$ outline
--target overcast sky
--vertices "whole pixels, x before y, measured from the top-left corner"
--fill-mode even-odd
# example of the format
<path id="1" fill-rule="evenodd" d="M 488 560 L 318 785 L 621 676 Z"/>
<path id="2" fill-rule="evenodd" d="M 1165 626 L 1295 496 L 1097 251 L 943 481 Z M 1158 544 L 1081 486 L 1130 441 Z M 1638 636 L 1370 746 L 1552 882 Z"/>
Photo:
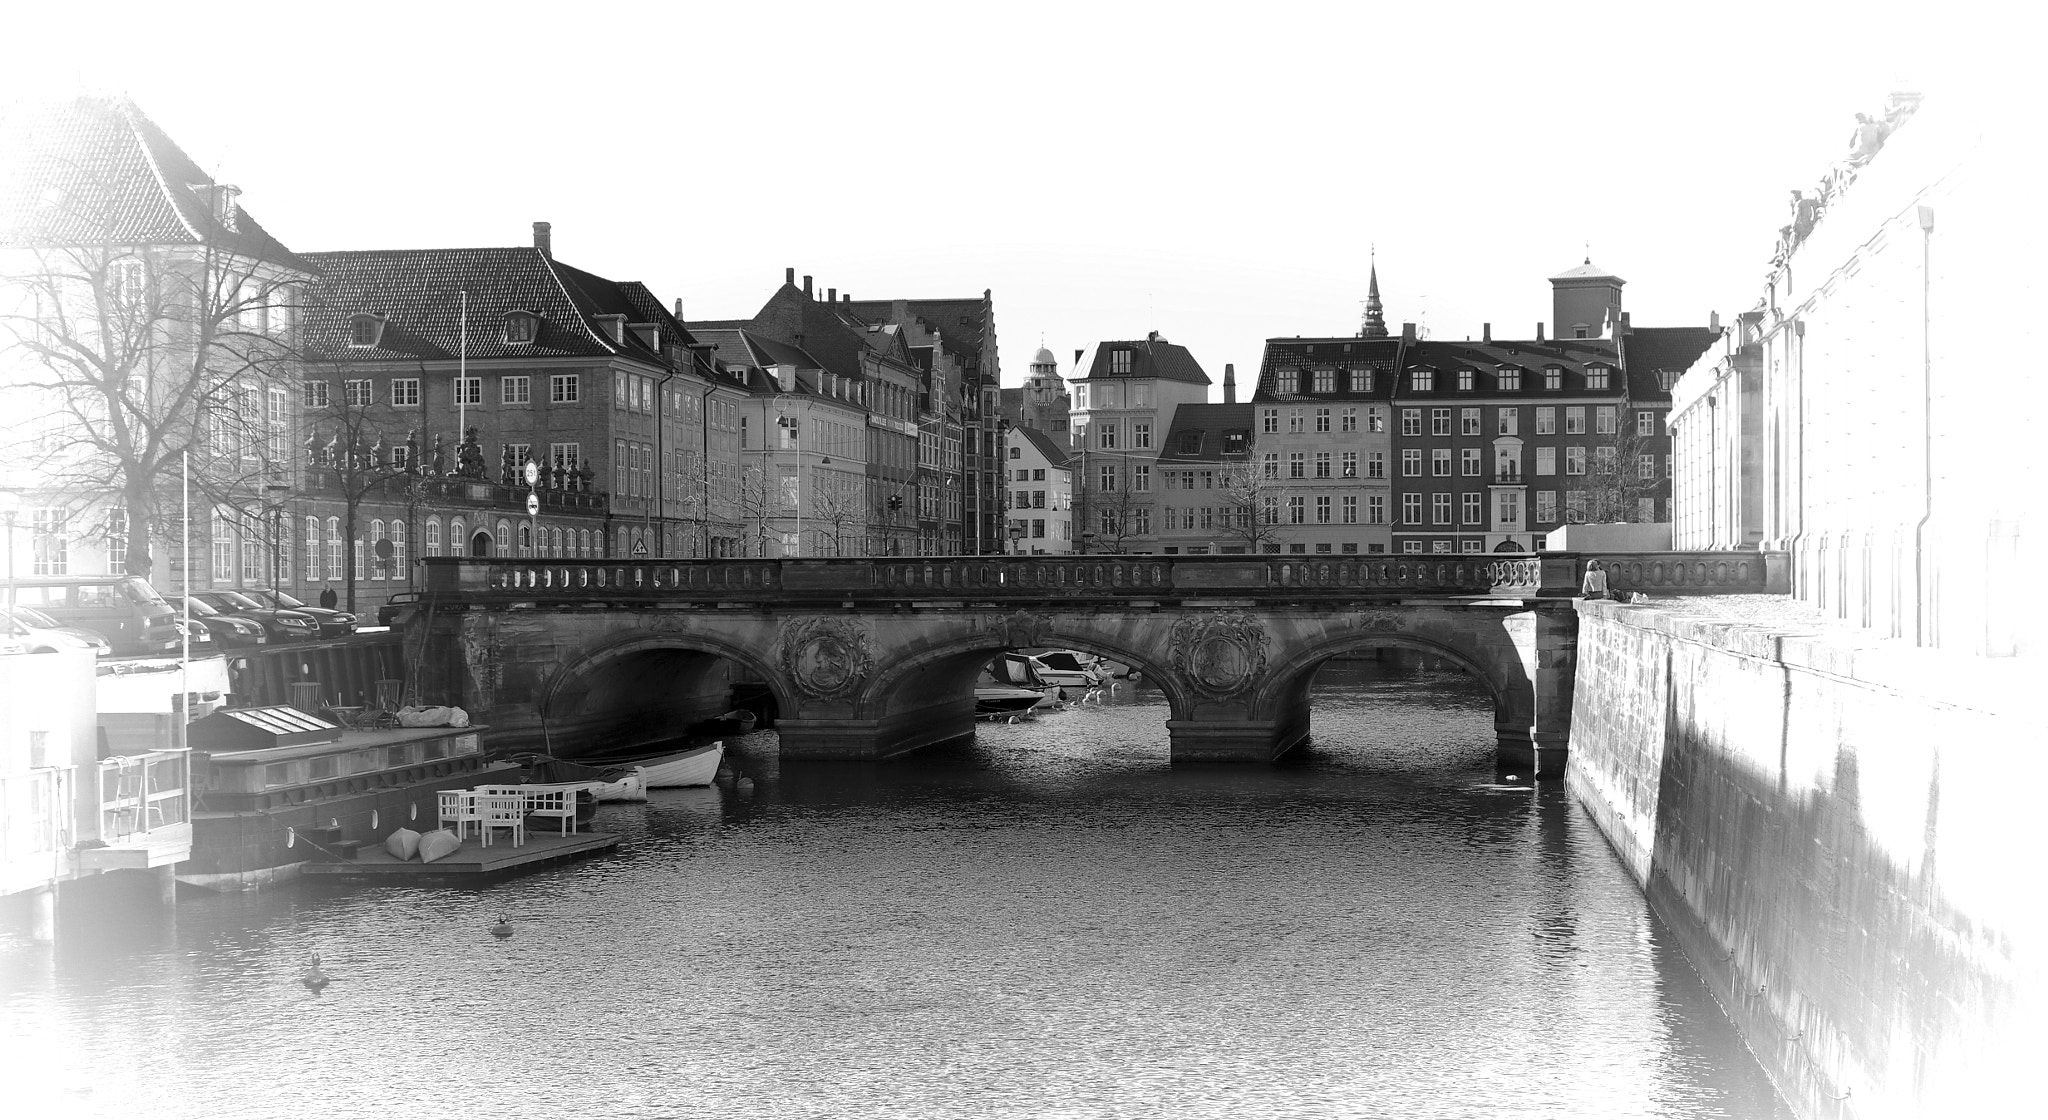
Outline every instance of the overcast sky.
<path id="1" fill-rule="evenodd" d="M 1791 188 L 1810 186 L 1846 148 L 1855 110 L 1876 110 L 1893 87 L 1940 95 L 2040 28 L 1978 21 L 1969 5 L 1620 5 L 1078 4 L 456 5 L 356 3 L 305 16 L 294 6 L 45 5 L 44 14 L 8 15 L 1 92 L 125 91 L 289 247 L 308 250 L 528 244 L 533 220 L 552 221 L 558 258 L 613 279 L 639 279 L 694 318 L 750 317 L 790 267 L 859 298 L 968 296 L 993 288 L 1004 384 L 1017 385 L 1042 338 L 1067 368 L 1075 349 L 1152 330 L 1189 347 L 1220 387 L 1225 362 L 1248 378 L 1268 336 L 1356 334 L 1374 246 L 1389 325 L 1417 320 L 1431 337 L 1528 337 L 1550 315 L 1547 277 L 1590 258 L 1628 281 L 1624 304 L 1638 325 L 1696 325 L 1754 304 Z"/>

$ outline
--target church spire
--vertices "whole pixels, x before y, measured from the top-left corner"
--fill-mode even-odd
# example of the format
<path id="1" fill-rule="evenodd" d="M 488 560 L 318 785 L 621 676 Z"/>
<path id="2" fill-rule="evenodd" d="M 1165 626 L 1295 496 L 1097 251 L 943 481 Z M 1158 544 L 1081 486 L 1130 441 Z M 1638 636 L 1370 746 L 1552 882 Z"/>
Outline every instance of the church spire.
<path id="1" fill-rule="evenodd" d="M 1365 306 L 1361 336 L 1367 338 L 1384 338 L 1388 336 L 1377 279 L 1375 253 L 1370 275 L 1368 296 Z"/>

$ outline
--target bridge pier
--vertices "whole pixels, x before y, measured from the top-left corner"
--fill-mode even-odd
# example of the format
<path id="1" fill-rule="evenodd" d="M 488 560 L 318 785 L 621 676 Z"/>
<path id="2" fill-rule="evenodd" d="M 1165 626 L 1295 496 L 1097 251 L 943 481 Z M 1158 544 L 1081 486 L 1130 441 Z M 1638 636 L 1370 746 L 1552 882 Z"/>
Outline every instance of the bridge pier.
<path id="1" fill-rule="evenodd" d="M 1306 718 L 1279 720 L 1169 720 L 1167 724 L 1170 740 L 1170 761 L 1177 764 L 1198 762 L 1271 763 L 1307 739 L 1308 730 Z"/>

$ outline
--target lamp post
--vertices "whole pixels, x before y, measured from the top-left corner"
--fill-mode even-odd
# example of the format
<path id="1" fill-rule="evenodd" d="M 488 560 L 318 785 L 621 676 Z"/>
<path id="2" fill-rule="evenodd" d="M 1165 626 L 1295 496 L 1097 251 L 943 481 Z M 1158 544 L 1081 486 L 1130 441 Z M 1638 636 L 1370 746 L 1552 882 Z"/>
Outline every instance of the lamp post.
<path id="1" fill-rule="evenodd" d="M 290 487 L 281 482 L 270 482 L 265 485 L 266 500 L 265 504 L 270 516 L 270 541 L 271 565 L 269 586 L 273 596 L 279 593 L 281 530 L 281 518 L 284 507 L 284 495 Z"/>

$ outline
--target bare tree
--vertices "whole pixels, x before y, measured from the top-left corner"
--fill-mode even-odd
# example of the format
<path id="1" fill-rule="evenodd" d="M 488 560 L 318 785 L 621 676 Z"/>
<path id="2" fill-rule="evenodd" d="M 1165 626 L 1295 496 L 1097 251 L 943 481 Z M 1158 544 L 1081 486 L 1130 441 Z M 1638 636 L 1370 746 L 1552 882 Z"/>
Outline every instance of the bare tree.
<path id="1" fill-rule="evenodd" d="M 1123 553 L 1129 540 L 1150 535 L 1151 496 L 1132 489 L 1130 474 L 1120 458 L 1109 463 L 1077 470 L 1074 501 L 1075 531 L 1084 552 Z"/>
<path id="2" fill-rule="evenodd" d="M 409 435 L 402 443 L 394 435 L 404 427 L 399 413 L 389 403 L 373 401 L 366 395 L 372 383 L 366 379 L 352 382 L 346 378 L 328 382 L 325 405 L 315 403 L 308 409 L 307 486 L 310 491 L 331 493 L 343 506 L 344 569 L 347 611 L 356 611 L 358 571 L 355 547 L 360 510 L 367 500 L 381 498 L 406 503 L 409 513 L 419 503 L 417 438 Z"/>
<path id="3" fill-rule="evenodd" d="M 1641 499 L 1656 497 L 1660 488 L 1655 459 L 1651 459 L 1649 477 L 1645 477 L 1641 468 L 1643 456 L 1654 455 L 1654 445 L 1651 440 L 1639 434 L 1627 407 L 1622 406 L 1613 435 L 1591 447 L 1593 458 L 1587 465 L 1587 487 L 1583 520 L 1592 523 L 1638 522 L 1652 519 L 1642 516 Z"/>
<path id="4" fill-rule="evenodd" d="M 864 477 L 835 471 L 819 471 L 814 477 L 814 484 L 810 499 L 806 526 L 819 554 L 829 556 L 866 555 L 867 513 Z"/>
<path id="5" fill-rule="evenodd" d="M 765 558 L 770 555 L 768 545 L 770 530 L 769 525 L 780 504 L 780 492 L 774 481 L 760 465 L 744 467 L 738 474 L 734 505 L 743 533 L 751 526 L 756 543 L 755 555 Z M 744 554 L 745 538 L 743 534 L 741 541 Z"/>
<path id="6" fill-rule="evenodd" d="M 130 244 L 108 239 L 8 251 L 0 278 L 0 408 L 9 419 L 0 442 L 0 467 L 33 479 L 69 512 L 98 508 L 119 511 L 99 531 L 126 533 L 128 572 L 146 577 L 152 570 L 151 546 L 166 524 L 182 524 L 175 511 L 188 454 L 194 497 L 209 504 L 243 509 L 258 503 L 265 480 L 283 480 L 291 455 L 291 380 L 298 369 L 289 345 L 301 273 L 204 244 Z M 75 207 L 58 226 L 99 231 L 117 230 L 120 189 L 74 191 L 61 205 Z"/>
<path id="7" fill-rule="evenodd" d="M 1221 537 L 1241 546 L 1247 554 L 1263 552 L 1284 540 L 1289 532 L 1280 522 L 1279 506 L 1282 490 L 1277 463 L 1260 463 L 1253 444 L 1242 459 L 1225 464 L 1219 480 L 1229 503 L 1222 510 Z"/>

